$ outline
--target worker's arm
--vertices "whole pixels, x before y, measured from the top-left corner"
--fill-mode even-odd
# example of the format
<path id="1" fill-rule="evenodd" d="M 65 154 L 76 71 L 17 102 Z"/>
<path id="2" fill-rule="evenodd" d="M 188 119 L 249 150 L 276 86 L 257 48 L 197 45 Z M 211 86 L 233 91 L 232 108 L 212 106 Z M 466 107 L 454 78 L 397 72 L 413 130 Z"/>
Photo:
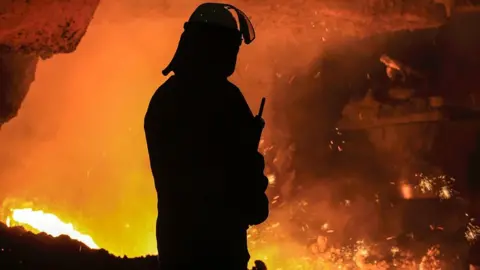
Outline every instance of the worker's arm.
<path id="1" fill-rule="evenodd" d="M 258 127 L 250 110 L 243 96 L 237 88 L 235 93 L 229 101 L 226 107 L 223 120 L 225 129 L 225 135 L 224 140 L 227 145 L 224 154 L 226 165 L 231 175 L 229 184 L 232 202 L 248 225 L 257 225 L 265 221 L 269 214 L 269 202 L 265 192 L 268 185 L 268 180 L 264 173 L 265 165 L 265 161 L 263 156 L 258 150 Z"/>

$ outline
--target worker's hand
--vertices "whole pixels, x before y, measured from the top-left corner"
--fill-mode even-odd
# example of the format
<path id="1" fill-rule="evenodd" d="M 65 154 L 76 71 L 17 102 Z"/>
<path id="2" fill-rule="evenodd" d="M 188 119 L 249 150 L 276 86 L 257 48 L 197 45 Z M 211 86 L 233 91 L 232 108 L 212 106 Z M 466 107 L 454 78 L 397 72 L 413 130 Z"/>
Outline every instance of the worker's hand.
<path id="1" fill-rule="evenodd" d="M 254 262 L 255 266 L 251 269 L 254 270 L 267 270 L 267 268 L 264 262 L 260 261 L 261 260 L 257 260 Z"/>
<path id="2" fill-rule="evenodd" d="M 263 118 L 259 116 L 255 116 L 255 123 L 261 131 L 265 126 L 265 122 Z"/>

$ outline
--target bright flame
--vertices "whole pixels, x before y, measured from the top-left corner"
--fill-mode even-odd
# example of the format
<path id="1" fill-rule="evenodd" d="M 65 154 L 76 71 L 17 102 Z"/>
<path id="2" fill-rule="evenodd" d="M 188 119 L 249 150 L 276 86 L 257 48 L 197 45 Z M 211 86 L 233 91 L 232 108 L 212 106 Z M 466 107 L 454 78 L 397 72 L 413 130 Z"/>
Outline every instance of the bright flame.
<path id="1" fill-rule="evenodd" d="M 411 186 L 407 184 L 403 184 L 401 187 L 401 192 L 404 199 L 412 199 L 413 195 L 412 187 Z"/>
<path id="2" fill-rule="evenodd" d="M 33 210 L 30 208 L 26 208 L 24 209 L 12 209 L 12 213 L 11 217 L 7 217 L 7 226 L 11 226 L 11 220 L 21 224 L 27 225 L 38 231 L 46 233 L 55 237 L 62 235 L 66 235 L 73 239 L 81 242 L 93 249 L 99 249 L 98 245 L 97 245 L 89 235 L 83 234 L 77 231 L 71 223 L 66 223 L 62 221 L 55 215 L 50 213 L 46 213 L 40 210 Z"/>

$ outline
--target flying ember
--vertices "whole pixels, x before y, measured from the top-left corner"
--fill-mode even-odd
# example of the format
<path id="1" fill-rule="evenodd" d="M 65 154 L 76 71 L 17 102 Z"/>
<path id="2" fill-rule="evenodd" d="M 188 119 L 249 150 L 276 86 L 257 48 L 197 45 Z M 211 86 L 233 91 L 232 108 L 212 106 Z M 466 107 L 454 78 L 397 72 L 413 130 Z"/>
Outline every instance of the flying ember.
<path id="1" fill-rule="evenodd" d="M 30 208 L 26 208 L 22 209 L 12 209 L 12 215 L 7 218 L 7 225 L 11 227 L 11 220 L 12 220 L 21 225 L 27 225 L 40 232 L 46 233 L 55 237 L 62 235 L 66 235 L 73 239 L 81 242 L 93 249 L 98 249 L 98 246 L 89 235 L 83 234 L 76 230 L 71 223 L 66 223 L 61 220 L 55 215 L 50 213 L 46 213 L 40 210 L 34 210 Z"/>

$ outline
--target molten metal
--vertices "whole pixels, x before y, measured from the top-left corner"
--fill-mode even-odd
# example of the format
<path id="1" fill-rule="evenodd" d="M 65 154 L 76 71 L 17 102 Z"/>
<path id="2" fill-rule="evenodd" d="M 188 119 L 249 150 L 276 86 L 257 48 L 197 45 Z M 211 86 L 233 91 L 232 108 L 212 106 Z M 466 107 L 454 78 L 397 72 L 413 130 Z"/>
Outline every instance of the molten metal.
<path id="1" fill-rule="evenodd" d="M 55 237 L 62 235 L 66 235 L 73 239 L 81 242 L 93 249 L 98 249 L 98 246 L 89 235 L 83 234 L 76 230 L 71 223 L 66 223 L 62 221 L 55 215 L 50 213 L 46 213 L 40 210 L 33 210 L 30 208 L 23 209 L 12 209 L 12 213 L 11 217 L 7 217 L 7 225 L 11 227 L 11 220 L 12 220 L 21 225 L 27 225 L 34 229 L 39 231 L 44 232 Z"/>

